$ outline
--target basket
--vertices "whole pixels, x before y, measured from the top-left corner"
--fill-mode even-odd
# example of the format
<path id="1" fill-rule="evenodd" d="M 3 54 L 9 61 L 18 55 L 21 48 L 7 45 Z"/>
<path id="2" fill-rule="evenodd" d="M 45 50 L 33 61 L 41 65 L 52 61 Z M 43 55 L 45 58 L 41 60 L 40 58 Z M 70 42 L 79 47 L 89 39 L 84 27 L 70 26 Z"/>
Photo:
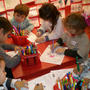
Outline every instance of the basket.
<path id="1" fill-rule="evenodd" d="M 23 66 L 32 66 L 38 64 L 40 64 L 39 54 L 37 52 L 36 54 L 26 55 L 21 55 L 21 62 Z"/>

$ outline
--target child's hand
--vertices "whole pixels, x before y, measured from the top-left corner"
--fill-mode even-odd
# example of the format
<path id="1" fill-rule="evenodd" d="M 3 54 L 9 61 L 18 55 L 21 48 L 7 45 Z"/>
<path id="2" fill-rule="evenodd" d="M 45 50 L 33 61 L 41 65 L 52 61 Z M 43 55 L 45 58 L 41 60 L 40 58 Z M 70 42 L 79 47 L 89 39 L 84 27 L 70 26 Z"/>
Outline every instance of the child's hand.
<path id="1" fill-rule="evenodd" d="M 90 79 L 86 78 L 84 78 L 84 85 L 86 86 L 90 83 Z"/>
<path id="2" fill-rule="evenodd" d="M 35 85 L 34 90 L 44 90 L 42 83 Z"/>
<path id="3" fill-rule="evenodd" d="M 40 43 L 44 42 L 45 41 L 45 37 L 39 37 L 41 38 L 37 38 L 35 42 Z"/>
<path id="4" fill-rule="evenodd" d="M 83 71 L 83 66 L 80 65 L 80 69 L 79 73 L 76 66 L 73 71 L 76 75 L 77 74 L 80 75 Z"/>
<path id="5" fill-rule="evenodd" d="M 56 51 L 57 54 L 61 54 L 64 53 L 65 49 L 66 48 L 58 48 Z"/>
<path id="6" fill-rule="evenodd" d="M 57 47 L 58 46 L 60 45 L 57 43 L 55 43 L 53 48 L 53 45 L 50 45 L 50 48 L 51 50 Z"/>
<path id="7" fill-rule="evenodd" d="M 21 50 L 24 48 L 16 46 L 15 47 L 14 49 L 16 53 L 18 51 L 19 56 L 21 54 Z"/>
<path id="8" fill-rule="evenodd" d="M 41 36 L 41 32 L 40 31 L 36 33 L 36 36 L 39 37 Z"/>
<path id="9" fill-rule="evenodd" d="M 20 81 L 16 81 L 15 83 L 15 87 L 19 90 L 22 90 L 19 88 L 28 88 L 28 82 L 24 80 Z"/>

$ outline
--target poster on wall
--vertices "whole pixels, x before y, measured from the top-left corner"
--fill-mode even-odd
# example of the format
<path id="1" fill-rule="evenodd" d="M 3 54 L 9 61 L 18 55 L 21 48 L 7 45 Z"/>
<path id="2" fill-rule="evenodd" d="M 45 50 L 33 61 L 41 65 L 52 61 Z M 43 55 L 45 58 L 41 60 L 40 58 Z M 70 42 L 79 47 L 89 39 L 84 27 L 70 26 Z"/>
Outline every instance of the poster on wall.
<path id="1" fill-rule="evenodd" d="M 3 17 L 7 18 L 6 17 L 6 14 L 1 14 L 0 16 Z"/>
<path id="2" fill-rule="evenodd" d="M 21 0 L 22 4 L 31 3 L 29 2 L 34 2 L 36 0 Z"/>
<path id="3" fill-rule="evenodd" d="M 71 3 L 83 1 L 81 0 L 71 0 Z"/>
<path id="4" fill-rule="evenodd" d="M 50 2 L 53 3 L 57 8 L 58 9 L 65 8 L 65 4 L 64 0 L 62 0 L 63 1 L 59 2 L 61 0 L 56 0 L 58 1 Z"/>
<path id="5" fill-rule="evenodd" d="M 13 14 L 14 12 L 13 11 L 9 11 L 8 13 L 7 11 L 8 20 L 11 20 L 13 18 Z"/>
<path id="6" fill-rule="evenodd" d="M 65 10 L 59 10 L 61 14 L 61 17 L 64 18 L 65 18 Z"/>
<path id="7" fill-rule="evenodd" d="M 70 6 L 70 2 L 71 4 L 70 0 L 65 0 L 65 6 Z"/>
<path id="8" fill-rule="evenodd" d="M 38 15 L 37 9 L 36 5 L 35 7 L 31 7 L 29 13 L 29 17 L 33 17 Z"/>
<path id="9" fill-rule="evenodd" d="M 83 6 L 84 13 L 88 16 L 90 16 L 90 5 L 87 5 Z"/>
<path id="10" fill-rule="evenodd" d="M 5 0 L 5 2 L 6 10 L 13 9 L 14 9 L 17 4 L 20 4 L 20 0 L 13 0 L 15 1 L 11 0 Z"/>
<path id="11" fill-rule="evenodd" d="M 39 23 L 38 18 L 30 18 L 30 22 L 36 27 L 40 26 L 39 25 Z"/>
<path id="12" fill-rule="evenodd" d="M 3 6 L 3 1 L 0 1 L 0 12 L 1 12 L 5 11 L 4 4 Z"/>
<path id="13" fill-rule="evenodd" d="M 78 12 L 82 10 L 82 3 L 79 3 L 75 4 L 71 4 L 71 12 Z"/>
<path id="14" fill-rule="evenodd" d="M 40 4 L 49 2 L 49 0 L 35 0 L 35 4 Z"/>
<path id="15" fill-rule="evenodd" d="M 90 0 L 82 0 L 82 3 L 85 4 L 90 4 Z"/>

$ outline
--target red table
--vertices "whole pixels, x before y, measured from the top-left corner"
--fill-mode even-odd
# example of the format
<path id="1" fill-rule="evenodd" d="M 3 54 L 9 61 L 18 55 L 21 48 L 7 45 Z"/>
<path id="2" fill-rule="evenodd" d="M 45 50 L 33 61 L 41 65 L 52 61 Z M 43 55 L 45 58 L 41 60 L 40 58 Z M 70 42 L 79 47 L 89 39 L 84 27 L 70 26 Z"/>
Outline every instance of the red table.
<path id="1" fill-rule="evenodd" d="M 32 66 L 24 67 L 26 66 L 23 67 L 21 63 L 16 67 L 12 69 L 13 74 L 14 78 L 19 78 L 28 79 L 26 80 L 34 78 L 49 72 L 52 70 L 58 69 L 67 68 L 75 66 L 75 59 L 70 57 L 65 56 L 63 61 L 61 65 L 57 65 L 48 63 L 41 62 L 41 65 Z M 37 45 L 39 52 L 42 54 L 44 50 L 45 50 L 48 45 L 52 43 L 50 40 L 49 42 L 47 42 Z M 13 43 L 12 37 L 11 39 L 10 37 L 7 41 L 7 43 L 10 43 L 8 44 Z"/>
<path id="2" fill-rule="evenodd" d="M 21 63 L 16 67 L 12 69 L 13 74 L 14 78 L 22 78 L 28 80 L 32 79 L 39 76 L 47 73 L 51 71 L 52 70 L 60 69 L 64 68 L 68 68 L 75 67 L 76 66 L 75 61 L 75 59 L 70 57 L 65 56 L 63 61 L 61 65 L 58 65 L 52 64 L 41 62 L 41 65 L 38 65 L 30 67 L 23 67 L 21 64 Z M 37 45 L 38 49 L 42 55 L 43 52 L 49 44 L 53 43 L 49 41 L 50 42 L 47 42 Z M 86 30 L 86 32 L 88 35 L 89 37 L 90 35 L 90 30 L 89 32 L 90 27 L 89 26 Z M 13 41 L 10 37 L 7 42 L 9 43 L 13 43 Z M 35 33 L 37 31 L 34 30 L 33 32 Z"/>

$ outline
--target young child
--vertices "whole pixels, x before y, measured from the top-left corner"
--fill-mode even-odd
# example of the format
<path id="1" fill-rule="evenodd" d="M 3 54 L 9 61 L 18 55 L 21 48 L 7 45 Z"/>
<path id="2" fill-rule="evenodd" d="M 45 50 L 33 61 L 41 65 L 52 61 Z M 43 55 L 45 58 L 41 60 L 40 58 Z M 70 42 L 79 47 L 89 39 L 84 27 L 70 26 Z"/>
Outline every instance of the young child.
<path id="1" fill-rule="evenodd" d="M 12 20 L 11 19 L 11 24 L 18 28 L 20 27 L 21 30 L 24 30 L 24 35 L 28 35 L 31 30 L 33 30 L 34 26 L 31 24 L 29 19 L 27 19 L 27 17 L 29 13 L 29 7 L 27 7 L 27 6 L 23 4 L 20 4 L 16 6 L 14 10 L 14 14 Z"/>
<path id="2" fill-rule="evenodd" d="M 2 87 L 6 89 L 5 90 L 10 90 L 9 87 L 16 88 L 19 90 L 21 90 L 19 89 L 23 87 L 28 88 L 27 85 L 28 85 L 27 81 L 23 80 L 21 81 L 18 79 L 16 79 L 6 78 L 5 66 L 5 62 L 3 57 L 1 55 L 0 57 L 0 85 L 2 85 L 5 87 Z M 0 90 L 3 90 L 5 89 L 1 89 L 0 87 Z"/>
<path id="3" fill-rule="evenodd" d="M 64 31 L 63 24 L 62 26 L 62 21 L 60 15 L 60 13 L 54 5 L 49 3 L 44 3 L 46 4 L 43 4 L 41 8 L 39 10 L 39 15 L 42 20 L 42 23 L 40 29 L 39 27 L 39 31 L 38 29 L 36 35 L 38 36 L 38 40 L 37 38 L 36 42 L 41 43 L 45 41 L 56 39 L 57 39 L 61 36 Z M 47 30 L 49 33 L 48 35 L 42 36 Z"/>
<path id="4" fill-rule="evenodd" d="M 90 47 L 90 42 L 88 38 L 88 37 L 84 31 L 87 26 L 86 21 L 85 23 L 85 19 L 82 15 L 75 13 L 73 13 L 71 14 L 65 18 L 64 25 L 66 29 L 66 32 L 62 35 L 60 39 L 59 38 L 55 44 L 54 43 L 54 48 L 58 47 L 59 46 L 63 46 L 64 44 L 65 43 L 68 48 L 69 49 L 63 48 L 58 48 L 56 51 L 56 53 L 63 53 L 67 56 L 70 56 L 76 58 L 76 57 L 81 58 L 83 58 L 80 60 L 87 59 L 88 57 L 88 55 Z M 51 44 L 51 50 L 52 48 L 53 44 L 52 46 Z"/>
<path id="5" fill-rule="evenodd" d="M 76 66 L 73 71 L 76 75 L 80 76 L 81 77 L 79 78 L 84 80 L 84 86 L 86 86 L 88 86 L 88 89 L 90 89 L 90 58 L 89 60 L 80 65 L 80 69 L 79 73 Z M 85 87 L 84 88 L 83 90 L 86 90 Z"/>
<path id="6" fill-rule="evenodd" d="M 0 17 L 0 56 L 1 54 L 4 58 L 5 64 L 6 62 L 6 67 L 8 68 L 12 68 L 16 66 L 20 63 L 20 55 L 18 55 L 18 54 L 13 57 L 10 57 L 9 54 L 8 56 L 4 50 L 13 50 L 20 49 L 20 48 L 14 45 L 5 44 L 5 40 L 7 40 L 8 36 L 12 31 L 13 28 L 11 24 L 6 18 L 2 17 Z M 7 76 L 8 74 L 9 73 L 11 72 L 9 71 L 7 71 Z M 10 74 L 9 74 L 10 76 L 12 75 Z M 7 68 L 6 70 L 8 70 Z"/>

